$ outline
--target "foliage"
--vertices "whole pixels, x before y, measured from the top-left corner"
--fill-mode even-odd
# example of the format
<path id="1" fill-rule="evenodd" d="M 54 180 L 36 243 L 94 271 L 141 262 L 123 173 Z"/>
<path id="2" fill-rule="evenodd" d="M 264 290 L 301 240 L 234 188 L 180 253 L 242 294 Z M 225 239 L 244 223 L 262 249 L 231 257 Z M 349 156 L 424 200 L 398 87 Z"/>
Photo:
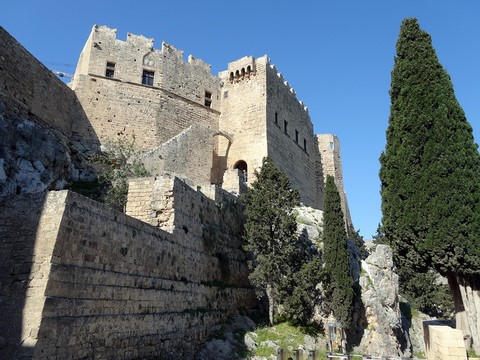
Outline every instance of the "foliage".
<path id="1" fill-rule="evenodd" d="M 104 201 L 106 204 L 123 212 L 127 201 L 128 187 L 128 178 L 143 177 L 150 175 L 142 163 L 138 158 L 138 154 L 135 149 L 135 135 L 131 139 L 123 138 L 113 141 L 107 142 L 106 147 L 107 150 L 95 156 L 92 160 L 99 168 L 99 180 L 107 189 Z"/>
<path id="2" fill-rule="evenodd" d="M 329 310 L 333 312 L 336 319 L 342 324 L 345 329 L 349 328 L 352 322 L 354 293 L 353 288 L 353 279 L 350 273 L 349 256 L 347 246 L 347 237 L 346 233 L 343 213 L 341 207 L 340 197 L 333 177 L 328 175 L 325 189 L 324 212 L 324 263 L 326 296 Z"/>
<path id="3" fill-rule="evenodd" d="M 440 64 L 428 34 L 421 30 L 416 19 L 405 19 L 401 26 L 391 83 L 391 109 L 387 134 L 387 146 L 380 158 L 381 166 L 380 172 L 383 216 L 382 229 L 393 249 L 394 257 L 401 279 L 405 280 L 414 273 L 427 272 L 431 265 L 442 274 L 480 274 L 480 174 L 480 158 L 472 133 L 472 129 L 455 97 L 450 78 Z"/>
<path id="4" fill-rule="evenodd" d="M 253 285 L 257 287 L 262 295 L 266 294 L 269 300 L 269 314 L 270 322 L 273 323 L 273 312 L 283 287 L 288 286 L 299 265 L 300 249 L 299 240 L 296 235 L 297 225 L 292 210 L 299 202 L 299 194 L 297 190 L 293 190 L 287 176 L 275 167 L 270 157 L 265 157 L 262 162 L 261 170 L 255 173 L 256 179 L 252 184 L 251 190 L 244 194 L 242 200 L 245 207 L 246 222 L 245 227 L 245 250 L 251 253 L 253 258 L 249 263 L 251 272 L 249 277 Z"/>
<path id="5" fill-rule="evenodd" d="M 368 255 L 368 252 L 365 245 L 365 240 L 364 242 L 363 236 L 360 235 L 360 230 L 355 230 L 351 224 L 349 224 L 347 228 L 348 232 L 348 238 L 352 240 L 352 242 L 356 245 L 360 252 L 361 259 L 365 259 Z"/>
<path id="6" fill-rule="evenodd" d="M 319 291 L 316 286 L 321 282 L 322 276 L 321 270 L 322 268 L 322 262 L 319 255 L 313 255 L 309 262 L 305 262 L 301 269 L 294 274 L 294 286 L 292 286 L 293 290 L 283 296 L 284 300 L 283 303 L 285 312 L 289 320 L 295 325 L 303 325 L 308 324 L 312 316 L 316 301 L 319 297 Z"/>
<path id="7" fill-rule="evenodd" d="M 297 327 L 287 322 L 283 322 L 271 327 L 266 327 L 255 330 L 256 337 L 254 338 L 259 345 L 254 351 L 254 356 L 269 356 L 275 354 L 275 350 L 272 348 L 264 344 L 270 342 L 277 344 L 282 350 L 291 347 L 297 350 L 304 342 L 305 334 L 300 327 Z"/>
<path id="8" fill-rule="evenodd" d="M 262 296 L 266 294 L 269 300 L 269 317 L 272 325 L 274 309 L 277 305 L 282 304 L 284 313 L 293 324 L 308 324 L 313 313 L 315 301 L 318 297 L 316 286 L 320 281 L 322 264 L 320 257 L 312 243 L 296 234 L 297 226 L 294 208 L 299 203 L 299 196 L 298 191 L 292 189 L 288 177 L 274 166 L 270 157 L 263 158 L 262 169 L 255 174 L 257 178 L 252 185 L 252 189 L 242 198 L 245 208 L 246 221 L 245 228 L 246 250 L 252 254 L 253 258 L 249 263 L 251 271 L 250 279 L 257 288 Z"/>

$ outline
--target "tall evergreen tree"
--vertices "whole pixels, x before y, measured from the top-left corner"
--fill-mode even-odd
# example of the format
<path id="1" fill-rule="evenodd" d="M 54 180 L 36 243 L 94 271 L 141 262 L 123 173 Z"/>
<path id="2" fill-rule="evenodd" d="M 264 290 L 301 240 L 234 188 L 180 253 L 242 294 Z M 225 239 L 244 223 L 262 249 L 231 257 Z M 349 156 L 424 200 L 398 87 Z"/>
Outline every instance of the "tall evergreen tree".
<path id="1" fill-rule="evenodd" d="M 345 329 L 349 328 L 352 322 L 354 294 L 353 287 L 353 279 L 350 273 L 349 257 L 347 245 L 347 236 L 345 227 L 344 216 L 341 207 L 341 200 L 333 176 L 328 175 L 325 188 L 324 211 L 324 230 L 323 234 L 324 248 L 324 257 L 325 285 L 328 304 L 330 310 Z"/>
<path id="2" fill-rule="evenodd" d="M 429 35 L 420 28 L 416 19 L 409 18 L 403 21 L 396 47 L 397 52 L 391 79 L 391 109 L 387 134 L 387 146 L 380 158 L 381 166 L 380 172 L 383 216 L 382 221 L 384 234 L 394 251 L 394 259 L 402 277 L 408 276 L 408 272 L 425 272 L 432 266 L 439 272 L 448 277 L 458 311 L 461 307 L 457 281 L 478 285 L 480 272 L 480 157 L 473 139 L 472 130 L 455 96 L 450 78 L 439 62 Z"/>
<path id="3" fill-rule="evenodd" d="M 245 227 L 245 250 L 251 252 L 253 259 L 250 263 L 250 279 L 253 285 L 269 298 L 269 321 L 273 324 L 274 309 L 279 300 L 279 294 L 285 291 L 284 287 L 288 285 L 298 269 L 300 253 L 299 239 L 296 234 L 297 226 L 295 217 L 292 212 L 293 208 L 299 204 L 299 192 L 291 188 L 291 184 L 287 176 L 275 167 L 271 158 L 267 157 L 262 160 L 261 170 L 256 173 L 256 179 L 252 184 L 251 190 L 244 195 L 242 199 L 245 209 L 246 220 Z"/>

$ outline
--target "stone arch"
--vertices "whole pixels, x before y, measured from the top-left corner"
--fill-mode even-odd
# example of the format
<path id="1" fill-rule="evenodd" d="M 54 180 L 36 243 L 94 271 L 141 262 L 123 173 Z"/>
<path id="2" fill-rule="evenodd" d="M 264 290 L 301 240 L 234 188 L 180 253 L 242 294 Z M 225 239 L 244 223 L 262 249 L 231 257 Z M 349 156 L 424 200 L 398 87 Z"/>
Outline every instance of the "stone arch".
<path id="1" fill-rule="evenodd" d="M 229 155 L 229 152 L 233 139 L 231 135 L 221 131 L 213 133 L 213 137 L 221 137 L 227 140 L 227 142 L 220 140 L 214 141 L 215 146 L 214 146 L 212 166 L 211 173 L 211 183 L 216 184 L 221 184 L 223 181 L 224 174 L 227 168 L 227 164 Z M 223 142 L 223 146 L 219 147 L 219 144 Z"/>
<path id="2" fill-rule="evenodd" d="M 235 163 L 234 168 L 235 169 L 239 170 L 240 173 L 243 174 L 244 179 L 243 179 L 246 183 L 248 180 L 248 167 L 247 163 L 243 160 L 239 160 Z"/>

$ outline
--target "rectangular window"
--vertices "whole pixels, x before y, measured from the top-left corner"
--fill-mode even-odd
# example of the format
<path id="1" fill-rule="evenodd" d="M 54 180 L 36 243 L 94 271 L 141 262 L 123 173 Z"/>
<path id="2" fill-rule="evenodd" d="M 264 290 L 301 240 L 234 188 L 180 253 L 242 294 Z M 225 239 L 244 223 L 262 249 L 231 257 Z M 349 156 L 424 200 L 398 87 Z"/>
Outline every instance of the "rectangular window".
<path id="1" fill-rule="evenodd" d="M 142 84 L 146 85 L 153 86 L 154 80 L 154 73 L 153 71 L 143 70 L 142 79 Z"/>
<path id="2" fill-rule="evenodd" d="M 298 143 L 299 134 L 298 130 L 295 130 L 295 142 Z"/>
<path id="3" fill-rule="evenodd" d="M 287 135 L 288 133 L 288 123 L 285 119 L 284 121 L 284 131 Z"/>
<path id="4" fill-rule="evenodd" d="M 115 63 L 111 62 L 107 62 L 105 75 L 106 77 L 113 78 L 114 76 L 115 67 Z"/>
<path id="5" fill-rule="evenodd" d="M 224 99 L 228 98 L 228 91 L 224 91 L 224 96 L 223 97 Z"/>
<path id="6" fill-rule="evenodd" d="M 331 142 L 329 144 L 330 149 L 333 150 L 334 146 L 334 144 L 335 143 Z"/>
<path id="7" fill-rule="evenodd" d="M 279 113 L 275 112 L 275 124 L 279 125 L 278 124 L 278 114 Z"/>
<path id="8" fill-rule="evenodd" d="M 212 101 L 212 93 L 208 91 L 205 91 L 205 100 L 204 105 L 208 107 L 211 107 Z"/>

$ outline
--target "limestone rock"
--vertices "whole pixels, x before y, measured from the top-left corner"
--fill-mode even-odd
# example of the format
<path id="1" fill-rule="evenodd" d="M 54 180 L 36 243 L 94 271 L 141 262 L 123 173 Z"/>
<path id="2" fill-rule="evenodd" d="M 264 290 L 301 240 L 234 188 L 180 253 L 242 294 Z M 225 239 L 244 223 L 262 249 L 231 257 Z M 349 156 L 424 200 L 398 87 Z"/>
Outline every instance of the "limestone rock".
<path id="1" fill-rule="evenodd" d="M 363 312 L 364 310 L 363 318 L 366 322 L 360 344 L 354 351 L 377 356 L 409 356 L 409 344 L 406 335 L 403 331 L 401 314 L 399 305 L 398 286 L 398 275 L 394 273 L 392 255 L 392 251 L 390 247 L 386 245 L 370 245 L 370 254 L 361 264 L 362 269 L 359 282 L 362 292 Z"/>

